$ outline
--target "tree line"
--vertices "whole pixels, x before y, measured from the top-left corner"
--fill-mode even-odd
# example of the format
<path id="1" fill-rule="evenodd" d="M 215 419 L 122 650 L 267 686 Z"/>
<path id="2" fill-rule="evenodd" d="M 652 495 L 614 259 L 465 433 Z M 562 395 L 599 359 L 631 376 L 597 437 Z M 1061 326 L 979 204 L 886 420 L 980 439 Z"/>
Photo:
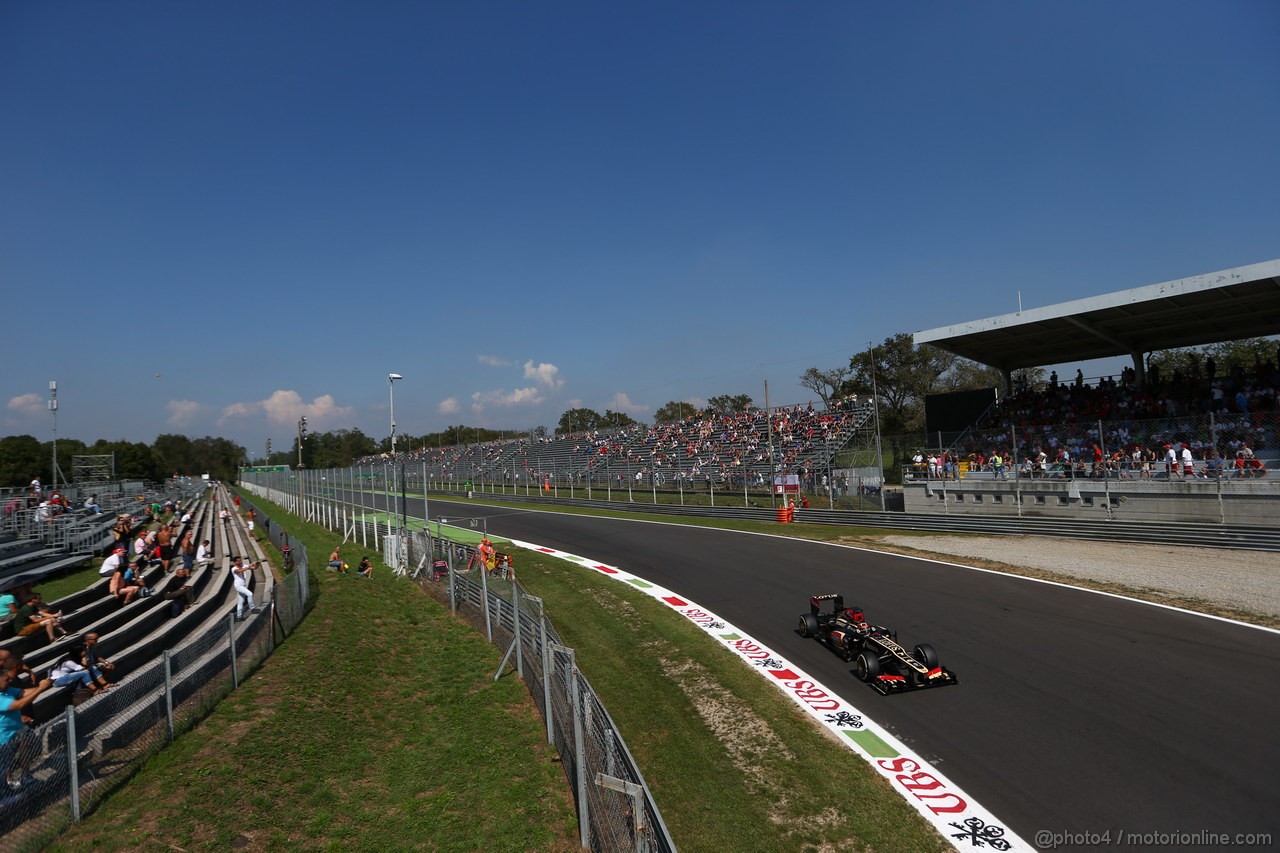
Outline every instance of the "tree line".
<path id="1" fill-rule="evenodd" d="M 924 434 L 924 398 L 931 394 L 1004 386 L 1000 371 L 927 345 L 917 347 L 909 333 L 900 333 L 849 357 L 848 363 L 827 369 L 810 367 L 800 376 L 800 385 L 813 391 L 825 408 L 851 395 L 878 395 L 882 434 L 904 442 Z M 249 454 L 243 447 L 225 438 L 159 435 L 154 443 L 99 440 L 91 445 L 71 438 L 59 438 L 60 481 L 70 478 L 73 455 L 113 455 L 117 478 L 159 481 L 176 473 L 231 480 L 242 464 L 302 465 L 308 468 L 343 468 L 362 458 L 390 451 L 390 438 L 376 439 L 355 428 L 308 434 L 299 452 L 296 436 L 289 447 L 274 449 L 269 458 Z M 1218 377 L 1239 373 L 1253 375 L 1260 365 L 1273 365 L 1280 372 L 1280 343 L 1273 339 L 1252 339 L 1154 352 L 1147 357 L 1147 369 L 1163 377 L 1198 376 L 1212 357 Z M 0 484 L 22 486 L 38 475 L 44 483 L 52 482 L 52 442 L 20 435 L 0 438 Z M 521 430 L 502 430 L 456 425 L 429 434 L 397 436 L 398 451 L 464 445 L 526 436 L 534 440 L 545 437 L 548 429 L 540 426 Z M 701 408 L 687 401 L 670 401 L 657 409 L 653 419 L 656 424 L 671 423 L 707 413 L 732 414 L 757 406 L 748 394 L 723 394 L 711 397 Z M 642 425 L 626 413 L 577 407 L 563 412 L 556 426 L 559 434 L 626 429 Z M 1015 382 L 1037 389 L 1048 383 L 1043 369 L 1032 368 L 1014 372 Z"/>
<path id="2" fill-rule="evenodd" d="M 232 480 L 245 456 L 244 448 L 228 439 L 215 437 L 191 438 L 181 435 L 159 435 L 154 443 L 99 440 L 91 444 L 72 438 L 58 438 L 57 446 L 59 482 L 72 480 L 74 456 L 111 456 L 115 478 L 159 482 L 175 474 L 199 476 L 206 473 L 215 479 Z M 40 441 L 29 434 L 0 437 L 0 484 L 25 487 L 35 476 L 48 485 L 54 482 L 53 441 Z"/>

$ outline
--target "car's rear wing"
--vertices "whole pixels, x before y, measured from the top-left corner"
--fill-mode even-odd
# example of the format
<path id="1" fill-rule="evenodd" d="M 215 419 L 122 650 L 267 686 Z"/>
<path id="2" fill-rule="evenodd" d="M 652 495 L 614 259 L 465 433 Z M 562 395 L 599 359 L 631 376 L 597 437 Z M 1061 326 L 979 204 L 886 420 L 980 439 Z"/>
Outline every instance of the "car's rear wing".
<path id="1" fill-rule="evenodd" d="M 844 609 L 843 598 L 842 594 L 832 593 L 811 596 L 811 613 L 815 616 L 819 615 L 823 603 L 827 601 L 834 601 L 832 612 L 838 612 Z"/>

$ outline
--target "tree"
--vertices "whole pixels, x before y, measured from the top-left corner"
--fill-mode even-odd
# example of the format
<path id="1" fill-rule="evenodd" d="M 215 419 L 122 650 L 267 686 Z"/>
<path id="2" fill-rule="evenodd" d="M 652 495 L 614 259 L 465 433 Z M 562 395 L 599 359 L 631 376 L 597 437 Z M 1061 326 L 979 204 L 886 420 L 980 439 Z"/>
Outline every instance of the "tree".
<path id="1" fill-rule="evenodd" d="M 1215 379 L 1224 379 L 1233 375 L 1246 377 L 1258 375 L 1268 377 L 1275 371 L 1280 341 L 1264 338 L 1251 338 L 1208 345 L 1203 347 L 1171 349 L 1151 352 L 1147 358 L 1148 379 L 1155 375 L 1162 382 L 1178 380 L 1208 378 L 1209 358 L 1213 360 Z"/>
<path id="2" fill-rule="evenodd" d="M 606 409 L 602 419 L 601 427 L 614 428 L 629 428 L 637 425 L 637 422 L 629 414 L 616 412 Z"/>
<path id="3" fill-rule="evenodd" d="M 697 412 L 697 408 L 690 403 L 675 401 L 670 401 L 656 411 L 654 417 L 655 423 L 675 423 L 694 416 Z"/>
<path id="4" fill-rule="evenodd" d="M 17 435 L 0 438 L 0 483 L 16 487 L 26 487 L 34 477 L 39 476 L 43 482 L 49 482 L 49 476 L 45 472 L 51 469 L 51 459 L 43 455 L 40 442 L 31 435 Z"/>
<path id="5" fill-rule="evenodd" d="M 839 392 L 853 372 L 847 367 L 840 367 L 825 371 L 819 370 L 815 367 L 810 367 L 800 378 L 800 384 L 818 394 L 823 402 L 825 408 L 830 408 L 833 399 L 839 396 Z"/>
<path id="6" fill-rule="evenodd" d="M 561 415 L 557 428 L 559 433 L 572 433 L 595 429 L 604 425 L 604 417 L 591 409 L 583 408 L 569 409 Z"/>
<path id="7" fill-rule="evenodd" d="M 194 470 L 191 466 L 194 454 L 192 442 L 187 436 L 174 434 L 162 434 L 157 437 L 153 445 L 153 451 L 159 467 L 170 475 L 175 473 L 184 474 L 196 474 L 204 472 Z"/>
<path id="8" fill-rule="evenodd" d="M 749 395 L 743 394 L 736 395 L 719 395 L 708 399 L 708 408 L 712 411 L 727 415 L 745 411 L 753 405 L 753 400 Z"/>

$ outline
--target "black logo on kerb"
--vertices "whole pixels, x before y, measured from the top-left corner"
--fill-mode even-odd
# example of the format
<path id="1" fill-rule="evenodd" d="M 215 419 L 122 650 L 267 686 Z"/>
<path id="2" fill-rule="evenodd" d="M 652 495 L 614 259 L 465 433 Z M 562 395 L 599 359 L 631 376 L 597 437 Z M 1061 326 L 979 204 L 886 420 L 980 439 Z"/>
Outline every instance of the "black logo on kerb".
<path id="1" fill-rule="evenodd" d="M 999 851 L 1008 851 L 1011 847 L 1011 843 L 1003 838 L 1005 831 L 1003 827 L 994 824 L 988 825 L 981 818 L 972 817 L 963 821 L 963 824 L 951 822 L 950 826 L 963 831 L 959 833 L 953 833 L 951 837 L 969 841 L 974 848 L 982 848 L 988 845 L 993 849 Z"/>
<path id="2" fill-rule="evenodd" d="M 826 721 L 840 727 L 848 727 L 856 729 L 860 729 L 864 727 L 860 716 L 851 713 L 846 711 L 840 711 L 834 714 L 829 714 L 825 715 Z"/>

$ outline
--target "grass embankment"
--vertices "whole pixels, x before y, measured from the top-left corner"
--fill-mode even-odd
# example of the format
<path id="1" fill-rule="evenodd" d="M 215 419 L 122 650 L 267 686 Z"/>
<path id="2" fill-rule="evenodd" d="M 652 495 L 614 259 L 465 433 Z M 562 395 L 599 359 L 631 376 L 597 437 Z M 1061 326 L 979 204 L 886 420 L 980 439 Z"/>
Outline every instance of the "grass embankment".
<path id="1" fill-rule="evenodd" d="M 202 724 L 148 764 L 133 781 L 52 849 L 215 849 L 534 850 L 578 849 L 568 782 L 546 743 L 544 726 L 515 673 L 491 680 L 502 653 L 411 582 L 393 578 L 375 557 L 374 581 L 316 571 L 317 605 L 293 636 Z M 635 590 L 552 558 L 522 553 L 518 563 L 523 582 L 547 602 L 548 612 L 606 705 L 641 767 L 680 850 L 940 850 L 946 845 L 881 778 L 829 738 L 789 701 L 691 624 Z M 270 510 L 321 566 L 338 537 L 275 509 Z"/>
<path id="2" fill-rule="evenodd" d="M 273 509 L 273 517 L 304 543 L 321 568 L 312 574 L 316 606 L 287 642 L 199 725 L 145 765 L 135 778 L 53 846 L 53 850 L 129 849 L 570 850 L 577 842 L 572 803 L 553 749 L 545 744 L 545 729 L 517 678 L 492 679 L 501 654 L 470 627 L 411 584 L 380 568 L 372 581 L 325 572 L 323 559 L 341 538 Z"/>

